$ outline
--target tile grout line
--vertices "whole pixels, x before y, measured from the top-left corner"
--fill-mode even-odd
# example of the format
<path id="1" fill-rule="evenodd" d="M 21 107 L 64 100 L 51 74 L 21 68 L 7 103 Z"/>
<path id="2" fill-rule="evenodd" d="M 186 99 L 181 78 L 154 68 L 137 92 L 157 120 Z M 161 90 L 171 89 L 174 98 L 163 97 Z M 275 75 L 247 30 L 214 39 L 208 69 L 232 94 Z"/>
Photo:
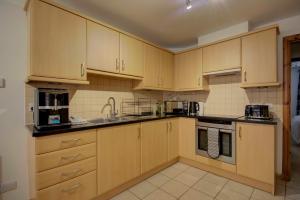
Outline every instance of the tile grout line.
<path id="1" fill-rule="evenodd" d="M 228 180 L 226 182 L 222 187 L 218 193 L 217 191 L 217 193 L 213 199 L 216 199 L 217 197 L 221 192 L 224 188 L 225 186 L 229 181 L 229 179 L 225 178 Z"/>

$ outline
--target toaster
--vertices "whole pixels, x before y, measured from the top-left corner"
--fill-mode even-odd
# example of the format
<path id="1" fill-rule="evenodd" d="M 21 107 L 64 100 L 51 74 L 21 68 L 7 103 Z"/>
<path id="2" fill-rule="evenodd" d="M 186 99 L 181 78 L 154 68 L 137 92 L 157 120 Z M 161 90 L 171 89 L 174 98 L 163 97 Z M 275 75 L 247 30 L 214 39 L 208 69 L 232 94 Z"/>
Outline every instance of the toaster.
<path id="1" fill-rule="evenodd" d="M 271 119 L 270 113 L 269 110 L 269 106 L 267 105 L 246 105 L 245 110 L 245 117 L 251 119 L 262 119 L 266 120 Z"/>

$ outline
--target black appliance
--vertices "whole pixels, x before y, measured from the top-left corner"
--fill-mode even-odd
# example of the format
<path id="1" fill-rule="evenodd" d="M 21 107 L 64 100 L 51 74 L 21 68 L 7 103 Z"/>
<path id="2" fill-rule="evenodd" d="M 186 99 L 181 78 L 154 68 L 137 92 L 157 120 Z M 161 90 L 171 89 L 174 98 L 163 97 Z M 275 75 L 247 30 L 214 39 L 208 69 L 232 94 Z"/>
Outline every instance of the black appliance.
<path id="1" fill-rule="evenodd" d="M 269 110 L 269 106 L 267 105 L 246 105 L 245 110 L 245 117 L 251 119 L 260 119 L 267 120 L 271 119 L 270 113 Z"/>
<path id="2" fill-rule="evenodd" d="M 198 102 L 189 102 L 189 115 L 192 116 L 197 116 L 199 112 L 200 109 L 199 104 Z"/>
<path id="3" fill-rule="evenodd" d="M 167 115 L 188 115 L 188 102 L 186 101 L 165 101 L 164 104 L 164 113 Z"/>
<path id="4" fill-rule="evenodd" d="M 71 126 L 71 124 L 69 121 L 69 95 L 68 90 L 64 89 L 55 89 L 41 88 L 35 90 L 34 114 L 34 123 L 35 127 L 39 130 L 58 128 L 61 128 Z"/>

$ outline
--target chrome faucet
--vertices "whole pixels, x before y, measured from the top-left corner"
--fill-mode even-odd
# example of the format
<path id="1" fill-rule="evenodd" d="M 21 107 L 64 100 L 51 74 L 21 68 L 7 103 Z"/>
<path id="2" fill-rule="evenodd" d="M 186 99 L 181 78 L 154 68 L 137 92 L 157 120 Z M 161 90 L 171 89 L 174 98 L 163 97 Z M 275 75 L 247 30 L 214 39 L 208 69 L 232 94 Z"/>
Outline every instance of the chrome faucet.
<path id="1" fill-rule="evenodd" d="M 107 102 L 103 107 L 101 111 L 101 113 L 103 113 L 105 108 L 108 106 L 110 107 L 110 117 L 111 119 L 115 119 L 118 114 L 118 112 L 116 112 L 115 105 L 116 104 L 115 101 L 114 97 L 109 97 Z M 112 105 L 110 101 L 112 100 Z"/>

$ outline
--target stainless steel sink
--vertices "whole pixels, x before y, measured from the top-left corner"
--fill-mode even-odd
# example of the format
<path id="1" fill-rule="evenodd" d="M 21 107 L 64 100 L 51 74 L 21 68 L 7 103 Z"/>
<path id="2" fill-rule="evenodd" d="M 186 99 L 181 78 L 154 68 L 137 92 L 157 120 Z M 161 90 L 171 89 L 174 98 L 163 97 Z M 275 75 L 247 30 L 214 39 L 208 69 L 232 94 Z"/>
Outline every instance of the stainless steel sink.
<path id="1" fill-rule="evenodd" d="M 135 118 L 133 117 L 118 117 L 114 118 L 98 118 L 90 120 L 89 121 L 90 123 L 97 124 L 101 124 L 112 123 L 116 122 L 129 121 L 137 119 L 135 116 Z"/>

